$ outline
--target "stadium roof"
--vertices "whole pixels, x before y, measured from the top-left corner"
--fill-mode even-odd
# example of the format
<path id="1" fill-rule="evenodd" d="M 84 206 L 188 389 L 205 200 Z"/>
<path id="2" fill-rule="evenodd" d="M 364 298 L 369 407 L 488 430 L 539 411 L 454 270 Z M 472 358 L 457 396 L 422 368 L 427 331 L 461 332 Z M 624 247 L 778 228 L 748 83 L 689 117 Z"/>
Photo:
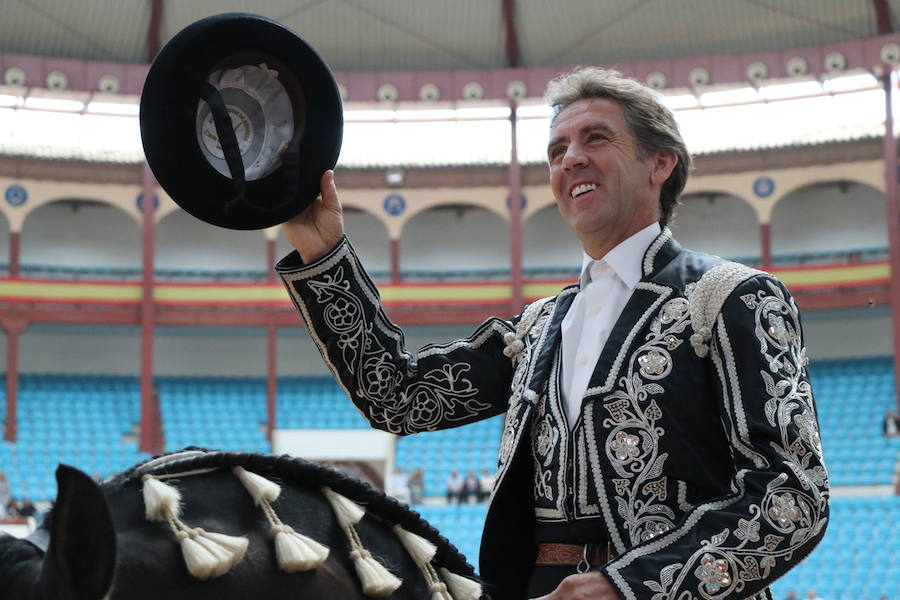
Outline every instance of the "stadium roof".
<path id="1" fill-rule="evenodd" d="M 335 71 L 498 69 L 510 67 L 552 67 L 579 64 L 605 64 L 703 55 L 772 52 L 807 46 L 820 46 L 849 42 L 895 31 L 900 0 L 364 0 L 81 0 L 66 3 L 55 0 L 10 0 L 4 3 L 0 24 L 0 54 L 22 54 L 97 61 L 147 63 L 148 32 L 156 30 L 162 44 L 192 21 L 216 13 L 232 11 L 254 12 L 274 19 L 297 31 L 320 52 Z M 153 27 L 153 7 L 157 7 L 158 26 Z"/>

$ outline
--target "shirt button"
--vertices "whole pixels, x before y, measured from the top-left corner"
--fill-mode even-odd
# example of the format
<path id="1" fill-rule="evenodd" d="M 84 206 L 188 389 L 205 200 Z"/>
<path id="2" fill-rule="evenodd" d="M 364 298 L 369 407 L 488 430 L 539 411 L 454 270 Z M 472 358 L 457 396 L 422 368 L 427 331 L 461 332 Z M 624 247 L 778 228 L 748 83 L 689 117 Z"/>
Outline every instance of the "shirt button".
<path id="1" fill-rule="evenodd" d="M 591 309 L 591 313 L 593 314 L 597 314 L 601 312 L 603 308 L 603 304 L 596 304 L 598 305 L 594 305 Z"/>
<path id="2" fill-rule="evenodd" d="M 583 366 L 587 364 L 587 357 L 585 356 L 580 356 L 578 360 L 578 364 L 581 366 Z"/>

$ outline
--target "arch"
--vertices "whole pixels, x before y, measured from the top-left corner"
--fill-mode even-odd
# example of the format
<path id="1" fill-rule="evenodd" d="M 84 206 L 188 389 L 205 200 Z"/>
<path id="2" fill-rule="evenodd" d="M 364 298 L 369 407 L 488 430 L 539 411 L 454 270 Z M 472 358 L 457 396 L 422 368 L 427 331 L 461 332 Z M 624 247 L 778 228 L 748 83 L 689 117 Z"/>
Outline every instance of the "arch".
<path id="1" fill-rule="evenodd" d="M 885 186 L 883 160 L 825 165 L 787 171 L 780 179 L 781 189 L 777 190 L 779 195 L 771 202 L 772 210 L 786 197 L 799 190 L 816 184 L 837 181 L 843 181 L 856 183 L 870 187 L 885 194 Z"/>
<path id="2" fill-rule="evenodd" d="M 67 267 L 129 269 L 139 269 L 141 265 L 141 242 L 140 227 L 131 214 L 118 203 L 106 199 L 58 198 L 41 204 L 28 212 L 23 222 L 20 243 L 20 260 L 23 265 L 37 265 L 54 268 Z"/>
<path id="3" fill-rule="evenodd" d="M 749 260 L 751 262 L 759 261 L 761 252 L 759 223 L 756 211 L 752 205 L 744 199 L 728 192 L 713 191 L 693 192 L 682 195 L 675 209 L 674 217 L 670 225 L 674 236 L 683 246 L 697 251 L 733 259 Z"/>
<path id="4" fill-rule="evenodd" d="M 509 211 L 506 204 L 507 188 L 495 187 L 485 188 L 443 189 L 416 190 L 415 193 L 405 194 L 408 208 L 401 217 L 398 229 L 398 237 L 402 235 L 406 224 L 420 214 L 433 209 L 443 209 L 463 206 L 480 208 L 496 215 L 507 223 L 509 219 Z"/>
<path id="5" fill-rule="evenodd" d="M 199 220 L 183 210 L 179 209 L 170 212 L 157 222 L 155 237 L 155 270 L 241 271 L 264 272 L 273 266 L 267 264 L 266 239 L 262 230 L 239 231 L 216 227 Z"/>
<path id="6" fill-rule="evenodd" d="M 421 211 L 406 221 L 400 243 L 400 263 L 402 270 L 453 271 L 480 269 L 510 269 L 508 222 L 486 207 L 469 204 L 444 204 Z"/>
<path id="7" fill-rule="evenodd" d="M 527 270 L 552 271 L 576 271 L 580 269 L 583 250 L 580 242 L 575 234 L 567 225 L 560 215 L 555 202 L 533 213 L 523 224 L 523 268 Z"/>
<path id="8" fill-rule="evenodd" d="M 873 186 L 852 180 L 820 180 L 787 193 L 773 210 L 771 224 L 772 253 L 776 258 L 780 255 L 826 253 L 877 247 L 888 247 L 888 234 L 885 219 L 885 201 L 883 193 Z"/>
<path id="9" fill-rule="evenodd" d="M 370 276 L 383 278 L 390 272 L 390 249 L 391 243 L 386 224 L 383 220 L 369 211 L 356 208 L 352 206 L 344 205 L 344 223 L 347 236 L 357 253 L 363 265 Z M 279 260 L 294 250 L 279 227 L 277 234 L 276 247 L 276 260 Z"/>

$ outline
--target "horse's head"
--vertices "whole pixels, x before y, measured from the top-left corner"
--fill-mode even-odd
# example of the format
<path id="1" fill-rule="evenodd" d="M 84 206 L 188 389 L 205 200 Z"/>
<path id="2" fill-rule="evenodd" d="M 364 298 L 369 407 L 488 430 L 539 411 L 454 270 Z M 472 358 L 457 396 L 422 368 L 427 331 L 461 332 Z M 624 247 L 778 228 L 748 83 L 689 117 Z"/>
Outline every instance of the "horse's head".
<path id="1" fill-rule="evenodd" d="M 105 596 L 112 582 L 116 559 L 116 543 L 112 520 L 105 500 L 98 485 L 86 474 L 72 467 L 60 465 L 56 472 L 58 492 L 54 507 L 45 524 L 27 539 L 17 539 L 5 534 L 0 539 L 0 597 L 11 600 L 99 600 Z"/>
<path id="2" fill-rule="evenodd" d="M 353 600 L 389 596 L 396 599 L 474 600 L 481 596 L 480 584 L 471 580 L 473 569 L 449 542 L 406 506 L 360 482 L 327 467 L 290 457 L 192 450 L 158 457 L 111 477 L 99 485 L 79 470 L 62 465 L 57 469 L 58 495 L 53 509 L 40 529 L 26 539 L 0 538 L 0 597 L 4 600 L 188 600 L 263 597 L 278 600 L 302 596 L 311 600 Z"/>

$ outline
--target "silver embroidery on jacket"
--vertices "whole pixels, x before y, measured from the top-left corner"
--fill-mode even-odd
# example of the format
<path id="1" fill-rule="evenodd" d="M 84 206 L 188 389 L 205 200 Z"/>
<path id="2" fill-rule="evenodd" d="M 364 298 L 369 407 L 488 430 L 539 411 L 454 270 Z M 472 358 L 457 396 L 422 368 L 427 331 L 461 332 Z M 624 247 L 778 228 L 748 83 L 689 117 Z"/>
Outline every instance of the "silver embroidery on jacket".
<path id="1" fill-rule="evenodd" d="M 660 441 L 666 430 L 657 424 L 664 416 L 657 400 L 665 391 L 657 382 L 663 379 L 671 372 L 673 365 L 671 349 L 679 346 L 689 322 L 689 302 L 684 298 L 673 298 L 665 303 L 651 322 L 650 331 L 641 345 L 634 350 L 626 372 L 619 380 L 620 388 L 603 397 L 603 405 L 609 415 L 602 424 L 609 432 L 605 443 L 607 458 L 616 475 L 611 481 L 614 487 L 617 510 L 632 546 L 659 536 L 674 527 L 675 513 L 665 502 L 668 496 L 669 481 L 663 475 L 668 453 L 659 451 Z"/>
<path id="2" fill-rule="evenodd" d="M 766 421 L 779 440 L 767 443 L 785 469 L 766 484 L 766 491 L 759 504 L 750 504 L 746 516 L 701 542 L 701 546 L 683 563 L 671 564 L 661 569 L 659 579 L 642 582 L 654 593 L 650 600 L 716 600 L 733 595 L 745 596 L 747 586 L 769 578 L 779 561 L 791 561 L 795 553 L 819 536 L 827 521 L 828 482 L 823 463 L 810 385 L 804 375 L 807 359 L 800 337 L 799 312 L 793 300 L 773 280 L 766 280 L 764 288 L 740 298 L 746 308 L 753 312 L 755 335 L 763 363 L 767 368 L 759 372 L 767 395 L 763 408 Z M 719 353 L 730 346 L 724 320 L 720 314 L 716 323 L 722 344 L 716 347 Z M 742 470 L 735 479 L 740 493 L 745 491 L 745 478 L 753 472 Z M 642 548 L 638 556 L 648 553 L 655 548 Z"/>

